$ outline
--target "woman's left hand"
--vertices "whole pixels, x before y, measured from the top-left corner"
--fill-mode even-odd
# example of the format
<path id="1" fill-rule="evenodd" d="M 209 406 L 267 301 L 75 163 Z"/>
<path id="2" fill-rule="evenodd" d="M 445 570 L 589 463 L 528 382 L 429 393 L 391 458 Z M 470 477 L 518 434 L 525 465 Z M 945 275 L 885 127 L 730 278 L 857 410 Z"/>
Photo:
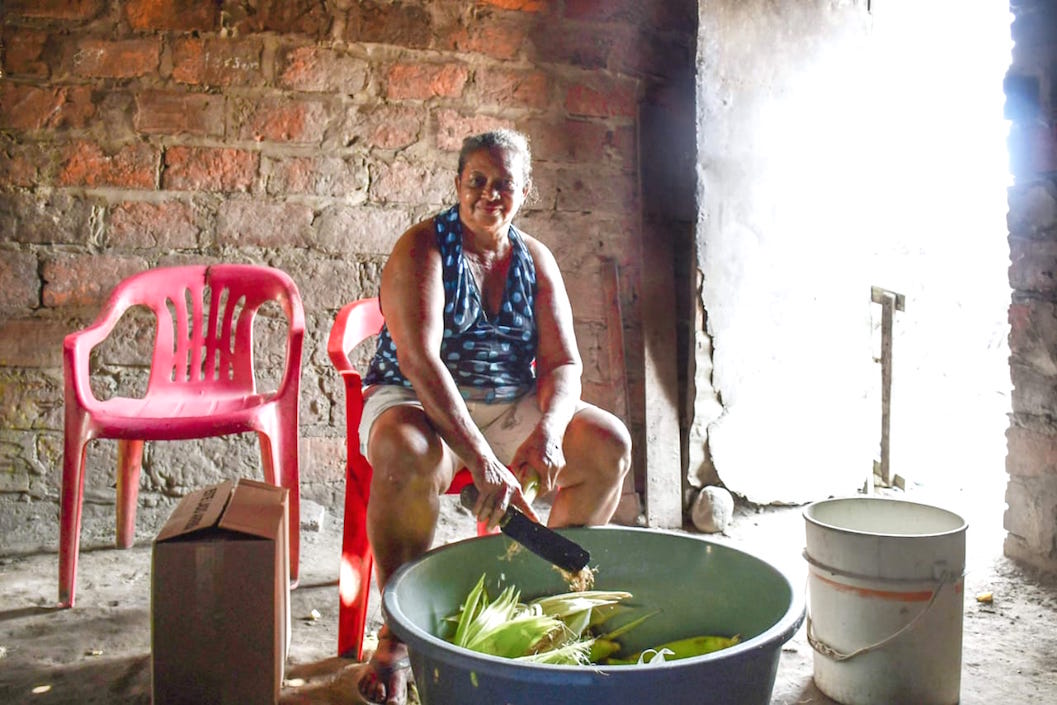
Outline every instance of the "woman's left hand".
<path id="1" fill-rule="evenodd" d="M 565 466 L 565 459 L 561 444 L 562 438 L 542 427 L 536 427 L 515 453 L 511 467 L 523 484 L 527 475 L 535 475 L 539 483 L 539 494 L 547 494 L 557 486 L 557 477 Z"/>

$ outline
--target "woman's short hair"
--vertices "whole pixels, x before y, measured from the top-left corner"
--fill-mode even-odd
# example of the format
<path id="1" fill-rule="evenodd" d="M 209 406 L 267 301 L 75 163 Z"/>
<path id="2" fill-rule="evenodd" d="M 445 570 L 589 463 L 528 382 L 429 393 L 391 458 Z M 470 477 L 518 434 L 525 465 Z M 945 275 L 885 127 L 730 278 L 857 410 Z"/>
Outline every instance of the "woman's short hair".
<path id="1" fill-rule="evenodd" d="M 490 131 L 470 136 L 464 139 L 459 155 L 458 166 L 458 173 L 461 174 L 470 155 L 482 149 L 492 150 L 497 149 L 522 156 L 522 173 L 523 185 L 531 185 L 532 157 L 528 139 L 524 134 L 509 128 L 499 128 Z"/>

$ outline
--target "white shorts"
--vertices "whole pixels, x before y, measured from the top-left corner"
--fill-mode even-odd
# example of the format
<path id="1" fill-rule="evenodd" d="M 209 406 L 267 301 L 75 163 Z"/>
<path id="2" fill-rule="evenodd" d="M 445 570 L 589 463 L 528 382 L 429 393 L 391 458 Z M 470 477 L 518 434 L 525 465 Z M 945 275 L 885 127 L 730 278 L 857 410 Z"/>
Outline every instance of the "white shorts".
<path id="1" fill-rule="evenodd" d="M 542 415 L 538 406 L 536 393 L 533 391 L 511 402 L 490 403 L 466 400 L 466 404 L 472 419 L 482 433 L 500 462 L 509 465 L 516 451 L 538 422 Z M 359 429 L 361 452 L 366 456 L 367 441 L 372 424 L 381 413 L 394 406 L 407 405 L 423 408 L 414 390 L 398 385 L 372 385 L 364 390 L 365 401 Z"/>

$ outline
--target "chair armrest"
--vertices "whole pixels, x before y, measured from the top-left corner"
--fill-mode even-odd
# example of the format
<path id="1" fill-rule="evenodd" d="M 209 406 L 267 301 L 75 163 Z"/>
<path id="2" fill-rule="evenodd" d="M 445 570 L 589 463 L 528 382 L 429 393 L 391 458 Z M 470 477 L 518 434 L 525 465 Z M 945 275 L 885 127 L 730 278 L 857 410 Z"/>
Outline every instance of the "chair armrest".
<path id="1" fill-rule="evenodd" d="M 327 350 L 329 358 L 336 369 L 345 377 L 346 373 L 355 372 L 348 357 L 347 350 L 352 347 L 347 348 L 345 342 L 348 319 L 357 302 L 353 302 L 343 307 L 337 315 L 328 337 Z"/>
<path id="2" fill-rule="evenodd" d="M 305 320 L 302 302 L 296 292 L 290 295 L 288 304 L 289 324 L 287 343 L 286 365 L 283 376 L 276 394 L 277 398 L 284 398 L 289 390 L 294 387 L 299 387 L 302 370 L 303 348 L 303 343 L 305 335 Z"/>
<path id="3" fill-rule="evenodd" d="M 384 322 L 377 298 L 368 298 L 355 301 L 345 305 L 337 314 L 328 338 L 327 351 L 331 361 L 339 373 L 355 372 L 347 352 L 372 335 L 376 335 L 381 329 Z"/>
<path id="4" fill-rule="evenodd" d="M 93 322 L 86 328 L 71 333 L 64 337 L 63 347 L 64 373 L 79 402 L 84 406 L 93 401 L 97 401 L 91 389 L 90 380 L 90 360 L 92 350 L 106 339 L 114 329 L 121 317 L 131 304 L 122 297 L 114 295 L 108 302 Z"/>

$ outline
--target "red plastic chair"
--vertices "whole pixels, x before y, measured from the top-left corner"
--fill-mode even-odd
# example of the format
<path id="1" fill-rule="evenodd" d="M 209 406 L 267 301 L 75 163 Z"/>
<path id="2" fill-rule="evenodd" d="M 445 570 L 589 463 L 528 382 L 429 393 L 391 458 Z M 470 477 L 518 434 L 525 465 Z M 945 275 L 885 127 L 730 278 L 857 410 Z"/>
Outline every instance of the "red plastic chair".
<path id="1" fill-rule="evenodd" d="M 291 579 L 296 583 L 299 557 L 299 524 L 298 401 L 305 320 L 300 296 L 294 282 L 284 272 L 264 266 L 226 264 L 206 266 L 185 266 L 148 270 L 126 279 L 116 287 L 94 324 L 64 339 L 65 431 L 59 550 L 59 605 L 70 608 L 74 605 L 87 446 L 91 439 L 105 438 L 118 440 L 117 501 L 117 545 L 125 549 L 133 544 L 143 445 L 146 440 L 183 440 L 255 431 L 259 436 L 265 481 L 289 489 Z M 149 378 L 144 397 L 97 399 L 90 386 L 90 358 L 92 349 L 106 340 L 126 311 L 135 306 L 149 308 L 155 318 L 155 338 Z M 253 321 L 261 305 L 275 300 L 287 317 L 286 367 L 276 392 L 257 393 L 254 369 Z"/>
<path id="2" fill-rule="evenodd" d="M 366 534 L 366 513 L 373 469 L 360 450 L 359 426 L 364 403 L 361 376 L 349 360 L 348 352 L 365 340 L 379 333 L 385 321 L 377 298 L 366 298 L 348 304 L 339 311 L 329 337 L 327 350 L 332 362 L 342 377 L 346 391 L 347 457 L 344 526 L 339 582 L 338 655 L 344 657 L 355 656 L 356 660 L 362 660 L 362 645 L 373 566 L 373 554 Z M 448 489 L 447 494 L 457 494 L 472 481 L 469 469 L 463 468 L 457 473 Z M 489 534 L 486 524 L 478 523 L 478 534 Z"/>

